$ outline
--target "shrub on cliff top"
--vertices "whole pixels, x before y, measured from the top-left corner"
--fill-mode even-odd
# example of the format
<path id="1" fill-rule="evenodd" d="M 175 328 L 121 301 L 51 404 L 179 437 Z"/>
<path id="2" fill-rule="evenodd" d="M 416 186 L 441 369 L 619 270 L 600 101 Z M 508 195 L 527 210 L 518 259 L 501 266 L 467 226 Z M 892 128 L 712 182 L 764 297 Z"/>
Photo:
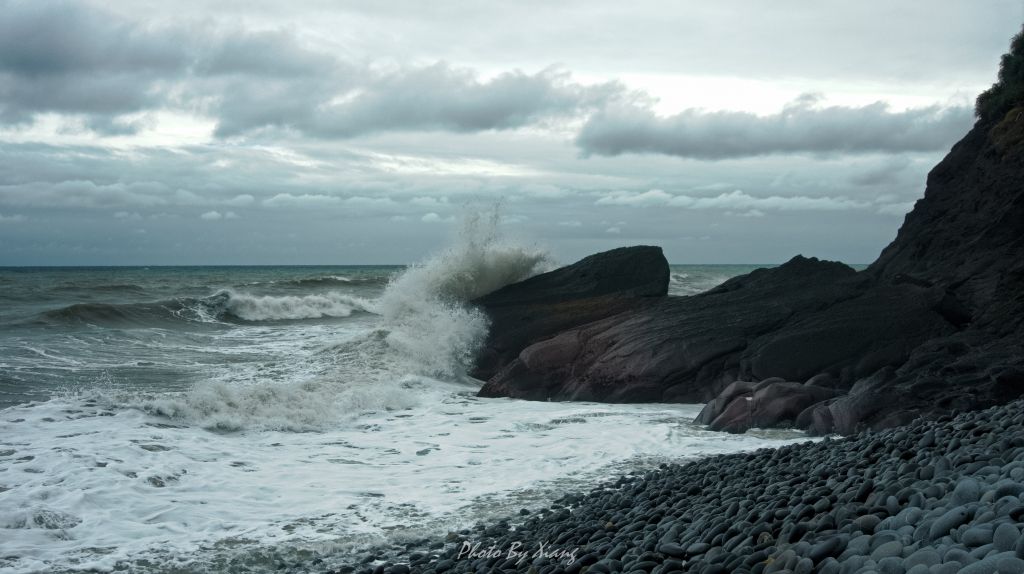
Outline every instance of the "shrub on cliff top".
<path id="1" fill-rule="evenodd" d="M 983 121 L 998 119 L 1015 106 L 1024 102 L 1024 29 L 1011 39 L 1010 51 L 1002 56 L 998 76 L 998 81 L 990 88 L 977 97 L 975 109 L 976 115 Z"/>

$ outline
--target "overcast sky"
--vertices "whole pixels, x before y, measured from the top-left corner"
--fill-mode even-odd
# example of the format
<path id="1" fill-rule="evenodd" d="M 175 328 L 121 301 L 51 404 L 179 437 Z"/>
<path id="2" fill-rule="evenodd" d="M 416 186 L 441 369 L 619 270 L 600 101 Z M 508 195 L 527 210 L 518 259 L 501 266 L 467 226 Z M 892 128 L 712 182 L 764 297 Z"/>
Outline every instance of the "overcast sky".
<path id="1" fill-rule="evenodd" d="M 0 0 L 0 265 L 101 264 L 320 264 L 405 263 L 418 260 L 448 242 L 461 212 L 500 202 L 505 234 L 546 247 L 562 262 L 623 244 L 657 244 L 676 263 L 779 263 L 798 253 L 854 263 L 873 261 L 923 192 L 927 172 L 973 124 L 973 98 L 994 81 L 999 59 L 1024 17 L 1022 0 L 845 1 L 490 1 L 176 0 Z"/>

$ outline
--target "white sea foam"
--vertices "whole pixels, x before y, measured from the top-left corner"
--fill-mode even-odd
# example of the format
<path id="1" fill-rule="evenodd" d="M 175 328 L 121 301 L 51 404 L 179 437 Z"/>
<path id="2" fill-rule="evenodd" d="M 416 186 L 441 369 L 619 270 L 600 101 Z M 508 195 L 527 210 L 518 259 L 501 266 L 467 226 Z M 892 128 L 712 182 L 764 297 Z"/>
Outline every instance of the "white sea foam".
<path id="1" fill-rule="evenodd" d="M 224 311 L 243 320 L 254 321 L 310 319 L 325 317 L 347 317 L 357 310 L 372 310 L 373 304 L 367 300 L 337 291 L 299 296 L 289 296 L 253 295 L 225 289 L 213 298 L 223 300 Z"/>
<path id="2" fill-rule="evenodd" d="M 324 570 L 346 550 L 364 544 L 448 532 L 482 520 L 542 505 L 560 492 L 670 460 L 780 445 L 806 439 L 795 433 L 731 435 L 706 431 L 687 422 L 700 411 L 697 405 L 621 405 L 527 402 L 471 397 L 465 387 L 411 376 L 401 382 L 426 399 L 413 408 L 364 416 L 355 424 L 312 433 L 270 431 L 213 434 L 193 426 L 176 426 L 138 410 L 108 409 L 78 400 L 55 399 L 44 404 L 6 409 L 0 415 L 0 483 L 8 491 L 0 492 L 0 571 L 20 573 L 74 569 L 108 571 L 127 561 L 129 571 L 274 571 L 281 560 L 302 571 L 301 559 L 321 555 L 328 562 L 304 570 Z"/>
<path id="3" fill-rule="evenodd" d="M 288 355 L 299 364 L 269 371 L 265 365 L 227 367 L 203 380 L 186 393 L 143 398 L 132 402 L 145 411 L 209 429 L 225 431 L 238 431 L 246 429 L 292 431 L 299 432 L 322 430 L 348 424 L 363 414 L 407 408 L 416 405 L 422 399 L 423 389 L 412 389 L 395 370 L 385 355 L 389 350 L 379 330 L 351 331 L 347 341 L 326 347 L 310 347 L 278 351 L 283 355 Z"/>
<path id="4" fill-rule="evenodd" d="M 543 250 L 511 243 L 501 237 L 499 225 L 500 217 L 496 209 L 488 213 L 470 213 L 464 219 L 458 240 L 452 247 L 420 264 L 409 268 L 390 283 L 381 298 L 378 309 L 383 316 L 383 327 L 388 330 L 387 341 L 400 355 L 405 367 L 419 374 L 449 378 L 461 376 L 471 365 L 474 357 L 487 334 L 487 316 L 467 305 L 469 301 L 507 285 L 527 278 L 550 267 L 550 260 Z"/>

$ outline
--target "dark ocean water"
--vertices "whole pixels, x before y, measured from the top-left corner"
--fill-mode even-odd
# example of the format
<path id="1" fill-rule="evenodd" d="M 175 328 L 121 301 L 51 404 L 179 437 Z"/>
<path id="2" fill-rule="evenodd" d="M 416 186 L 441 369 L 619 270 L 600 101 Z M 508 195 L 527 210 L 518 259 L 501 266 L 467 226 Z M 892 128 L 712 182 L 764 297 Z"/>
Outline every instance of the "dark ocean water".
<path id="1" fill-rule="evenodd" d="M 310 330 L 330 333 L 329 324 L 366 322 L 368 313 L 362 304 L 379 296 L 390 278 L 403 268 L 392 266 L 361 266 L 303 267 L 140 267 L 0 268 L 0 407 L 32 400 L 43 400 L 55 393 L 80 391 L 94 385 L 138 387 L 154 392 L 187 390 L 213 366 L 266 360 L 269 354 L 288 351 L 285 340 L 307 339 Z M 263 348 L 260 341 L 276 342 Z"/>

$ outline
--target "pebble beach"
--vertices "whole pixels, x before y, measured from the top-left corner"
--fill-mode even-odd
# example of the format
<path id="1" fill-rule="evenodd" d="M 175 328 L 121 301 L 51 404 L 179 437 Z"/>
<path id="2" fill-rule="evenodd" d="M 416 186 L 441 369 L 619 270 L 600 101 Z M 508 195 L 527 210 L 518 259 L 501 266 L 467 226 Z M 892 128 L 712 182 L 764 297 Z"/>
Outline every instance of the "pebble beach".
<path id="1" fill-rule="evenodd" d="M 715 573 L 946 574 L 1020 574 L 1024 566 L 1024 400 L 1002 406 L 842 439 L 833 438 L 741 454 L 715 456 L 601 484 L 589 493 L 568 495 L 541 511 L 455 533 L 398 554 L 369 554 L 362 563 L 334 571 L 367 574 L 416 572 L 633 573 L 669 574 L 675 572 Z"/>

